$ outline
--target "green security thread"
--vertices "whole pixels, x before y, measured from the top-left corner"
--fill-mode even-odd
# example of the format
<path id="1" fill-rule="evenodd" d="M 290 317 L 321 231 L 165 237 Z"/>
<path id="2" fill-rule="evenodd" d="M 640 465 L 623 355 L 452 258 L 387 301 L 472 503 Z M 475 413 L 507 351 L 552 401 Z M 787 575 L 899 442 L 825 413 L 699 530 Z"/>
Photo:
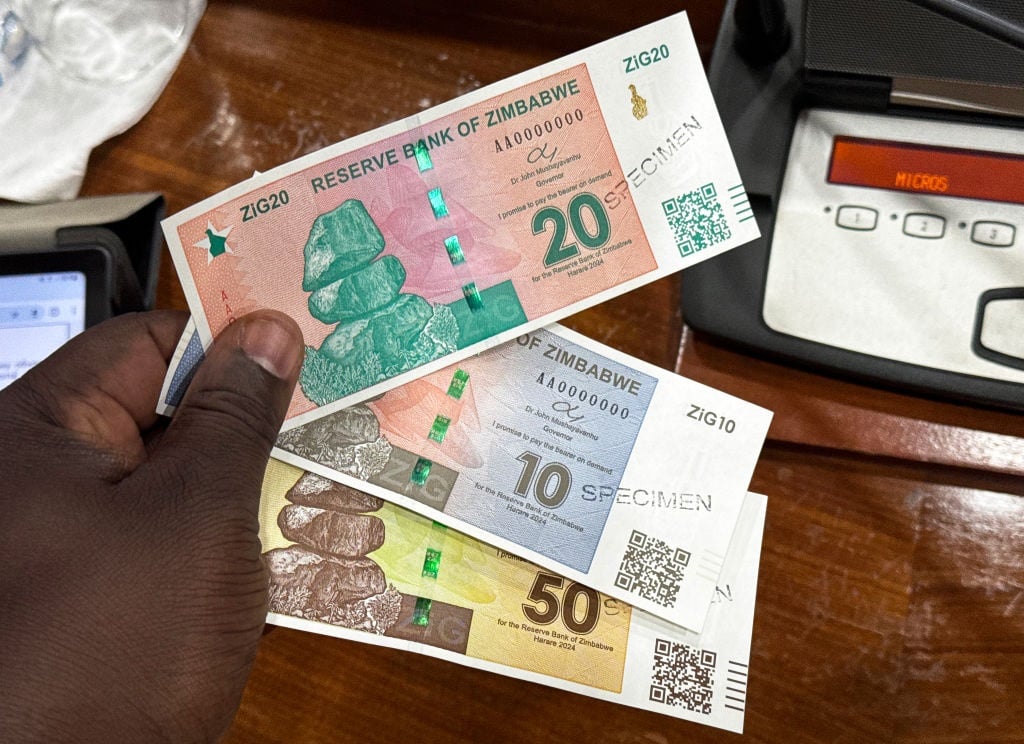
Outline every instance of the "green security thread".
<path id="1" fill-rule="evenodd" d="M 427 626 L 429 623 L 432 600 L 418 596 L 414 609 L 412 623 L 418 626 Z"/>
<path id="2" fill-rule="evenodd" d="M 448 255 L 450 261 L 453 266 L 461 264 L 465 262 L 465 256 L 462 250 L 458 237 L 454 235 L 444 240 L 444 242 Z"/>
<path id="3" fill-rule="evenodd" d="M 428 148 L 424 140 L 418 140 L 414 146 L 414 151 L 419 171 L 422 172 L 432 169 L 433 165 Z"/>
<path id="4" fill-rule="evenodd" d="M 466 386 L 469 380 L 469 374 L 459 368 L 454 373 L 448 390 L 447 395 L 457 400 L 459 400 L 463 394 Z"/>
<path id="5" fill-rule="evenodd" d="M 425 458 L 420 457 L 413 468 L 410 480 L 417 485 L 421 486 L 425 484 L 429 476 L 432 465 L 431 461 Z"/>
<path id="6" fill-rule="evenodd" d="M 421 575 L 425 577 L 436 579 L 438 575 L 441 558 L 441 551 L 429 547 L 426 551 Z"/>
<path id="7" fill-rule="evenodd" d="M 435 217 L 439 219 L 443 217 L 448 216 L 449 212 L 443 196 L 440 187 L 436 187 L 428 192 L 428 197 Z"/>
<path id="8" fill-rule="evenodd" d="M 474 312 L 483 309 L 484 303 L 479 291 L 474 283 L 471 283 L 463 286 L 463 293 L 469 307 Z"/>
<path id="9" fill-rule="evenodd" d="M 433 423 L 428 438 L 439 443 L 443 442 L 451 421 L 451 419 L 442 415 L 438 414 Z"/>

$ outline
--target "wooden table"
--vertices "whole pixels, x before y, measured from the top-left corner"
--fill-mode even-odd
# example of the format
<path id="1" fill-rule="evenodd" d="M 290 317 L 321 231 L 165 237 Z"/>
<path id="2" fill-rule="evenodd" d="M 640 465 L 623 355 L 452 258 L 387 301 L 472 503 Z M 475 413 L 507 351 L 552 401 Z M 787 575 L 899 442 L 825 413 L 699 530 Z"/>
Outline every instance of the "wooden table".
<path id="1" fill-rule="evenodd" d="M 743 355 L 684 329 L 679 307 L 683 279 L 669 278 L 569 319 L 569 326 L 648 361 L 687 374 L 774 409 L 777 417 L 751 487 L 769 495 L 745 722 L 747 740 L 782 742 L 1024 742 L 1024 484 L 1024 416 L 930 401 L 799 371 Z M 188 51 L 163 96 L 140 124 L 94 152 L 83 194 L 160 190 L 175 212 L 252 174 L 681 9 L 668 0 L 631 4 L 599 0 L 573 4 L 505 2 L 392 3 L 211 0 Z M 402 652 L 276 628 L 265 635 L 247 692 L 228 742 L 603 742 L 648 744 L 738 740 L 732 734 Z M 706 58 L 720 20 L 721 2 L 694 2 L 690 18 Z M 161 307 L 186 307 L 179 284 L 165 256 L 157 301 Z"/>

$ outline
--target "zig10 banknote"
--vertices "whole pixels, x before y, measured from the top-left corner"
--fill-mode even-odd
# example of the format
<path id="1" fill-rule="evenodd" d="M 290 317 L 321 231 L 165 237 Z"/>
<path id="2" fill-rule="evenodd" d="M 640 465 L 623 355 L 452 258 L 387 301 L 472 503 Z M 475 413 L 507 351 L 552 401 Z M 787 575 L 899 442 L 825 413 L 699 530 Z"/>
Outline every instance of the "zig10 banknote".
<path id="1" fill-rule="evenodd" d="M 306 344 L 305 365 L 284 429 L 292 428 L 664 276 L 755 238 L 759 233 L 714 104 L 685 14 L 681 13 L 257 175 L 163 221 L 164 232 L 190 308 L 206 344 L 238 316 L 260 307 L 282 310 L 299 322 Z"/>
<path id="2" fill-rule="evenodd" d="M 414 652 L 736 732 L 742 732 L 758 569 L 766 499 L 758 494 L 746 495 L 703 633 L 691 633 L 589 588 L 367 494 L 272 460 L 265 479 L 261 507 L 261 535 L 270 576 L 270 622 L 290 627 Z"/>
<path id="3" fill-rule="evenodd" d="M 772 417 L 769 411 L 636 359 L 553 324 L 394 389 L 369 402 L 357 404 L 279 435 L 273 454 L 277 458 L 397 504 L 696 632 L 702 627 L 743 500 Z M 202 354 L 202 342 L 185 332 L 169 371 L 165 400 L 173 405 Z"/>

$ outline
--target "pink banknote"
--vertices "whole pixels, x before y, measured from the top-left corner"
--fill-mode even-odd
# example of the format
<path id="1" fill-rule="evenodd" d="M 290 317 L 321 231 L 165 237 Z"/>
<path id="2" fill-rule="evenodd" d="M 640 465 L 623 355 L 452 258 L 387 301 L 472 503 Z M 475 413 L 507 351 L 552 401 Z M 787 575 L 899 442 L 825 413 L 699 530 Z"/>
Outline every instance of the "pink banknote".
<path id="1" fill-rule="evenodd" d="M 300 323 L 308 350 L 286 429 L 339 409 L 752 239 L 757 233 L 683 13 L 259 175 L 165 221 L 163 228 L 204 343 L 245 312 L 268 307 L 285 311 Z"/>

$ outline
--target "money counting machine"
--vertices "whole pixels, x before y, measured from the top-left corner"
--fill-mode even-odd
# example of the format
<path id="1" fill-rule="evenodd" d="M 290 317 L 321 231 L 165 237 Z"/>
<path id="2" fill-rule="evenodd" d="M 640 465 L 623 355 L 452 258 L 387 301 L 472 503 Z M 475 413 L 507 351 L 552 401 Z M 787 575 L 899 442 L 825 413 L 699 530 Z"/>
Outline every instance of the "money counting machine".
<path id="1" fill-rule="evenodd" d="M 683 311 L 688 324 L 754 351 L 892 387 L 977 404 L 1024 409 L 1024 2 L 1011 0 L 729 0 L 711 61 L 709 77 L 762 237 L 753 243 L 686 270 L 683 280 Z"/>

